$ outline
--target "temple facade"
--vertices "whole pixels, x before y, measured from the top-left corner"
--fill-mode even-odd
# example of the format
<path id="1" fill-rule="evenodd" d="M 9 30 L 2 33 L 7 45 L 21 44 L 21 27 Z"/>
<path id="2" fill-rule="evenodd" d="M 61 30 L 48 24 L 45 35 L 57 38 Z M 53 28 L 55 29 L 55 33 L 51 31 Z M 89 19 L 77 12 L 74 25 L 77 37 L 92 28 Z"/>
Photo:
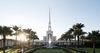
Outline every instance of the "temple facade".
<path id="1" fill-rule="evenodd" d="M 54 43 L 56 40 L 56 36 L 53 36 L 53 32 L 51 28 L 51 21 L 50 12 L 50 8 L 49 10 L 49 18 L 48 29 L 46 33 L 46 36 L 43 37 L 43 41 L 45 42 L 45 46 L 48 48 L 52 48 Z"/>

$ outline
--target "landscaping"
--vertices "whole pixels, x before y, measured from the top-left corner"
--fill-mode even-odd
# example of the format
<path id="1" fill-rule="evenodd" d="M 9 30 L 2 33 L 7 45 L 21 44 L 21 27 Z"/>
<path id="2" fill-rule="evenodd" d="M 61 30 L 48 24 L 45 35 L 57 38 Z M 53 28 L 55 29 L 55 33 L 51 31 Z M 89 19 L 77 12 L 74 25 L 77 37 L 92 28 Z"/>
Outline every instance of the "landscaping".
<path id="1" fill-rule="evenodd" d="M 37 50 L 33 53 L 65 53 L 67 52 L 61 49 L 40 49 L 38 50 Z"/>
<path id="2" fill-rule="evenodd" d="M 89 53 L 93 53 L 93 49 L 91 48 L 81 48 L 81 50 L 87 51 Z M 96 53 L 100 53 L 100 48 L 96 48 L 95 51 L 96 49 Z"/>
<path id="3" fill-rule="evenodd" d="M 6 49 L 6 51 L 4 52 L 9 53 L 17 53 L 18 49 Z M 2 49 L 1 51 L 0 49 L 0 53 L 3 53 Z"/>

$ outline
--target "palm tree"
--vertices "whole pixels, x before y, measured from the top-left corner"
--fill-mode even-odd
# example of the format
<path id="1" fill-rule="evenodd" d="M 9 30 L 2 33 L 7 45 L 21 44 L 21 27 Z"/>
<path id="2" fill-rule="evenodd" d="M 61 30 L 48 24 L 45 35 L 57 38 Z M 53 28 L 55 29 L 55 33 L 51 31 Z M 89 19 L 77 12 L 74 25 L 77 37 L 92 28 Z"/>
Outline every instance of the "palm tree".
<path id="1" fill-rule="evenodd" d="M 81 36 L 82 42 L 82 47 L 84 44 L 84 40 L 86 37 L 85 36 Z"/>
<path id="2" fill-rule="evenodd" d="M 71 39 L 73 39 L 74 38 L 72 33 L 73 31 L 73 29 L 71 27 L 66 34 L 66 36 L 69 40 L 70 45 L 71 43 Z"/>
<path id="3" fill-rule="evenodd" d="M 79 33 L 81 33 L 82 45 L 84 44 L 84 39 L 87 38 L 83 35 L 87 33 L 85 32 L 83 32 L 83 30 Z"/>
<path id="4" fill-rule="evenodd" d="M 17 45 L 17 36 L 19 33 L 19 27 L 15 25 L 15 26 L 12 27 L 15 32 L 14 34 L 16 37 L 15 45 Z"/>
<path id="5" fill-rule="evenodd" d="M 73 25 L 73 35 L 75 39 L 75 45 L 77 45 L 76 36 L 77 38 L 77 33 L 76 28 L 77 30 L 76 25 Z"/>
<path id="6" fill-rule="evenodd" d="M 36 32 L 32 31 L 31 32 L 30 39 L 33 39 L 33 47 L 34 45 L 34 41 L 35 39 L 39 39 L 37 35 L 36 36 Z"/>
<path id="7" fill-rule="evenodd" d="M 64 40 L 64 35 L 66 34 L 62 34 L 60 38 L 58 39 L 60 40 Z"/>
<path id="8" fill-rule="evenodd" d="M 37 35 L 36 36 L 36 32 L 32 31 L 32 29 L 28 29 L 30 28 L 26 29 L 23 29 L 24 32 L 28 33 L 27 39 L 28 37 L 29 41 L 29 47 L 30 45 L 30 40 L 33 40 L 33 44 L 34 43 L 34 39 L 39 39 Z"/>
<path id="9" fill-rule="evenodd" d="M 23 29 L 24 32 L 28 34 L 27 37 L 29 39 L 28 42 L 29 47 L 30 45 L 31 36 L 30 38 L 32 29 L 28 29 L 30 28 L 26 29 Z"/>
<path id="10" fill-rule="evenodd" d="M 69 44 L 71 44 L 71 39 L 73 38 L 72 31 L 73 33 L 73 29 L 71 27 L 68 31 L 63 34 L 62 34 L 60 39 L 65 39 L 67 44 L 67 40 L 69 40 Z M 66 44 L 66 46 L 67 46 L 67 45 Z"/>
<path id="11" fill-rule="evenodd" d="M 65 34 L 62 34 L 60 39 L 62 40 L 66 40 L 66 49 L 67 47 L 67 43 L 68 37 L 67 36 L 67 32 L 63 33 Z"/>
<path id="12" fill-rule="evenodd" d="M 66 40 L 66 44 L 67 42 L 67 38 L 65 38 L 65 34 L 62 34 L 60 38 L 57 40 Z M 60 45 L 58 44 L 60 43 L 56 44 L 56 45 Z M 67 48 L 67 43 L 66 46 Z"/>
<path id="13" fill-rule="evenodd" d="M 0 26 L 0 35 L 4 36 L 3 37 L 3 53 L 5 53 L 5 49 L 6 37 L 7 35 L 11 35 L 12 34 L 12 30 L 10 29 L 11 27 L 4 26 Z"/>
<path id="14" fill-rule="evenodd" d="M 82 30 L 82 29 L 84 26 L 85 25 L 81 23 L 77 23 L 77 24 L 73 26 L 74 33 L 75 35 L 75 39 L 77 35 L 78 42 L 77 43 L 79 49 L 79 38 L 81 34 Z"/>
<path id="15" fill-rule="evenodd" d="M 71 44 L 71 39 L 73 39 L 73 35 L 69 34 L 66 36 L 69 41 L 70 46 Z"/>
<path id="16" fill-rule="evenodd" d="M 34 41 L 35 39 L 39 39 L 37 35 L 36 36 L 36 32 L 34 32 L 33 35 L 33 48 L 34 46 Z"/>
<path id="17" fill-rule="evenodd" d="M 100 35 L 99 31 L 100 30 L 96 31 L 89 32 L 88 37 L 92 42 L 93 46 L 93 53 L 96 53 L 95 48 L 95 43 L 98 38 Z"/>

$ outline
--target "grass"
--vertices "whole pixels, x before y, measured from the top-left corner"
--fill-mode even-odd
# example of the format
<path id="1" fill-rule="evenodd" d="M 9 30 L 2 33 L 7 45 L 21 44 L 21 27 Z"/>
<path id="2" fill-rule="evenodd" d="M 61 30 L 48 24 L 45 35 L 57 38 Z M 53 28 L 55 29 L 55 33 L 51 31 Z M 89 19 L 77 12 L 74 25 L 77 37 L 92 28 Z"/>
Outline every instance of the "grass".
<path id="1" fill-rule="evenodd" d="M 93 53 L 93 49 L 91 48 L 80 48 L 83 50 L 87 51 L 89 53 Z M 100 48 L 96 48 L 96 53 L 100 53 Z"/>
<path id="2" fill-rule="evenodd" d="M 78 53 L 78 52 L 71 50 L 70 49 L 71 53 Z"/>
<path id="3" fill-rule="evenodd" d="M 17 53 L 17 50 L 19 49 L 6 49 L 6 53 Z M 1 51 L 0 49 L 0 53 L 3 53 L 2 49 Z"/>
<path id="4" fill-rule="evenodd" d="M 67 53 L 67 52 L 61 49 L 40 49 L 38 50 L 37 50 L 33 53 Z"/>
<path id="5" fill-rule="evenodd" d="M 61 49 L 39 49 L 34 52 L 35 53 L 69 53 Z M 6 49 L 6 53 L 17 53 L 18 49 Z M 83 50 L 88 52 L 89 53 L 93 53 L 93 49 L 91 48 L 80 48 Z M 96 48 L 96 53 L 100 53 L 100 48 Z M 72 53 L 78 53 L 76 51 L 70 50 Z M 3 53 L 2 49 L 1 51 L 0 49 L 0 53 Z"/>

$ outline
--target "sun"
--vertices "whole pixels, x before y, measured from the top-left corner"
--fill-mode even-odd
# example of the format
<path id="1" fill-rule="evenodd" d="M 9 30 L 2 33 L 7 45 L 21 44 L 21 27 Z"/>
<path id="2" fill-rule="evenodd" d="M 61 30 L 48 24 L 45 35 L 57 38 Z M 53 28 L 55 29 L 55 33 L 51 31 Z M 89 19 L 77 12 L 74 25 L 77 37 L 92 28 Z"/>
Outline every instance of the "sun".
<path id="1" fill-rule="evenodd" d="M 27 37 L 25 36 L 28 36 L 24 33 L 21 33 L 21 34 L 17 36 L 17 40 L 21 41 L 25 42 L 23 41 L 28 41 Z"/>

